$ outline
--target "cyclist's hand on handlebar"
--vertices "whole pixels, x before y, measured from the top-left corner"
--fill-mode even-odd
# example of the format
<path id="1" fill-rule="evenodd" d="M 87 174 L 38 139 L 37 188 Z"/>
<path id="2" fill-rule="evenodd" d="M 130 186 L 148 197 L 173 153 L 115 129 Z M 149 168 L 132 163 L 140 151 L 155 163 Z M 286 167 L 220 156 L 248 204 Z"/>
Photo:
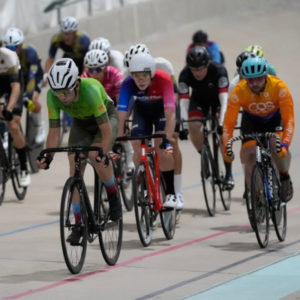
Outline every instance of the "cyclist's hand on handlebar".
<path id="1" fill-rule="evenodd" d="M 25 98 L 23 101 L 23 105 L 26 107 L 28 111 L 33 111 L 35 109 L 35 105 L 33 101 L 28 98 Z"/>
<path id="2" fill-rule="evenodd" d="M 278 154 L 279 157 L 282 158 L 286 157 L 288 153 L 288 146 L 284 144 L 281 144 L 281 150 Z"/>
<path id="3" fill-rule="evenodd" d="M 101 167 L 105 167 L 104 168 L 108 167 L 109 163 L 109 158 L 107 154 L 103 154 L 103 156 L 102 157 L 98 156 L 97 155 L 96 160 L 101 166 Z"/>
<path id="4" fill-rule="evenodd" d="M 231 163 L 234 159 L 234 154 L 233 152 L 231 156 L 230 156 L 226 153 L 228 152 L 224 153 L 224 161 L 227 163 Z"/>
<path id="5" fill-rule="evenodd" d="M 13 119 L 13 115 L 12 111 L 8 110 L 5 108 L 4 108 L 2 112 L 2 114 L 5 120 L 9 122 L 10 121 Z"/>
<path id="6" fill-rule="evenodd" d="M 45 155 L 47 156 L 41 157 L 39 156 L 37 159 L 37 164 L 40 169 L 49 169 L 49 167 L 53 159 L 54 158 L 50 155 Z"/>

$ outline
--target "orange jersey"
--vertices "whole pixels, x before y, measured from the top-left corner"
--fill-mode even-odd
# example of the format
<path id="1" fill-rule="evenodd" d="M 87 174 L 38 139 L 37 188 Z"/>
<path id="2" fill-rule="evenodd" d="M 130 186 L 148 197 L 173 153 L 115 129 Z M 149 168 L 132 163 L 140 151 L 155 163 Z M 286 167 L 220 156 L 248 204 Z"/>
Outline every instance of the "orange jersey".
<path id="1" fill-rule="evenodd" d="M 294 131 L 294 106 L 292 97 L 285 83 L 277 77 L 268 74 L 265 89 L 258 95 L 252 92 L 248 86 L 245 79 L 241 80 L 235 87 L 230 95 L 227 109 L 223 126 L 223 143 L 225 147 L 228 140 L 233 137 L 233 132 L 240 109 L 242 107 L 244 111 L 262 120 L 262 124 L 268 120 L 280 110 L 282 122 L 284 127 L 282 142 L 288 145 L 291 143 Z"/>

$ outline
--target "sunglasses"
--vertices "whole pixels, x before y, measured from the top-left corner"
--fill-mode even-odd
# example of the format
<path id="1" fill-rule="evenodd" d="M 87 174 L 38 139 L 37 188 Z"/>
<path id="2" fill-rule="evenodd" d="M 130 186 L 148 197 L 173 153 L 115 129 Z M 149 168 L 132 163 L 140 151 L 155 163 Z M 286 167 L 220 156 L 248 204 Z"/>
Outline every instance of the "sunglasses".
<path id="1" fill-rule="evenodd" d="M 7 45 L 6 48 L 10 49 L 8 50 L 16 51 L 18 49 L 18 45 Z"/>
<path id="2" fill-rule="evenodd" d="M 96 68 L 88 68 L 88 73 L 99 73 L 105 70 L 103 69 L 105 68 L 98 67 Z"/>
<path id="3" fill-rule="evenodd" d="M 189 67 L 189 69 L 193 72 L 201 72 L 205 70 L 206 68 L 207 70 L 207 66 L 202 66 L 200 67 Z"/>
<path id="4" fill-rule="evenodd" d="M 65 96 L 63 97 L 70 95 L 76 86 L 75 84 L 73 87 L 69 89 L 53 90 L 52 91 L 53 94 L 58 97 Z"/>

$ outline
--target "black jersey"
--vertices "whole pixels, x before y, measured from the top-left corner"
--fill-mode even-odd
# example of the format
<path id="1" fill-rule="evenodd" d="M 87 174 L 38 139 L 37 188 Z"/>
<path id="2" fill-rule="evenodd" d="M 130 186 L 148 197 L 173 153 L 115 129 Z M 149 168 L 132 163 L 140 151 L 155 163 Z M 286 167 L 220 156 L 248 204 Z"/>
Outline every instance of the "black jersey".
<path id="1" fill-rule="evenodd" d="M 227 92 L 229 84 L 228 76 L 226 68 L 222 65 L 218 63 L 211 61 L 208 67 L 207 74 L 203 80 L 196 80 L 191 71 L 187 66 L 182 70 L 179 76 L 179 83 L 178 87 L 179 93 L 180 98 L 188 98 L 195 102 L 199 105 L 204 106 L 210 105 L 215 107 L 220 105 L 218 95 L 223 92 Z"/>

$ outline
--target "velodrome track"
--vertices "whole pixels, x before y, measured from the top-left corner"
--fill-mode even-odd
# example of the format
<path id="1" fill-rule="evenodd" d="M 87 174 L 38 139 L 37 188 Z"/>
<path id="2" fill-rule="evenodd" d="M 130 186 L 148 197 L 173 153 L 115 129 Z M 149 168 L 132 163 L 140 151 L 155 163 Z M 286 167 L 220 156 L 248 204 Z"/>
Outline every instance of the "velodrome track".
<path id="1" fill-rule="evenodd" d="M 293 156 L 291 170 L 294 186 L 294 198 L 288 205 L 288 231 L 286 241 L 279 243 L 272 227 L 268 249 L 259 249 L 255 236 L 248 224 L 245 206 L 241 198 L 243 191 L 243 179 L 242 170 L 238 158 L 234 162 L 234 173 L 236 186 L 232 193 L 233 198 L 230 212 L 224 212 L 219 202 L 217 208 L 217 213 L 214 218 L 208 217 L 205 209 L 199 177 L 200 164 L 199 156 L 188 141 L 180 142 L 183 155 L 183 182 L 186 204 L 174 240 L 166 241 L 160 227 L 155 230 L 152 244 L 147 248 L 143 248 L 138 239 L 133 212 L 124 212 L 124 231 L 123 246 L 118 264 L 113 267 L 108 267 L 103 260 L 97 242 L 89 245 L 85 264 L 81 274 L 76 276 L 70 274 L 65 265 L 60 245 L 59 226 L 59 211 L 61 191 L 68 174 L 68 167 L 65 155 L 56 155 L 49 171 L 42 171 L 32 177 L 32 184 L 29 189 L 26 199 L 22 202 L 16 201 L 9 181 L 6 197 L 0 209 L 0 299 L 101 299 L 283 299 L 299 299 L 300 258 L 300 203 L 299 199 L 300 175 L 298 168 L 300 164 L 300 145 L 297 119 L 300 111 L 298 97 L 300 93 L 299 76 L 299 57 L 300 41 L 298 31 L 300 24 L 300 5 L 280 12 L 271 9 L 268 13 L 254 13 L 249 11 L 233 18 L 219 16 L 215 18 L 176 29 L 168 34 L 154 35 L 144 40 L 154 56 L 163 56 L 172 61 L 177 74 L 183 66 L 185 49 L 194 31 L 201 28 L 207 30 L 211 37 L 219 42 L 226 56 L 226 64 L 231 78 L 233 74 L 235 58 L 245 47 L 252 43 L 260 44 L 264 47 L 267 59 L 275 65 L 279 76 L 288 84 L 294 98 L 296 126 L 295 135 L 291 149 Z M 124 50 L 128 45 L 120 45 L 120 49 Z M 239 149 L 237 145 L 235 151 L 237 155 Z M 42 99 L 46 99 L 44 90 Z"/>

